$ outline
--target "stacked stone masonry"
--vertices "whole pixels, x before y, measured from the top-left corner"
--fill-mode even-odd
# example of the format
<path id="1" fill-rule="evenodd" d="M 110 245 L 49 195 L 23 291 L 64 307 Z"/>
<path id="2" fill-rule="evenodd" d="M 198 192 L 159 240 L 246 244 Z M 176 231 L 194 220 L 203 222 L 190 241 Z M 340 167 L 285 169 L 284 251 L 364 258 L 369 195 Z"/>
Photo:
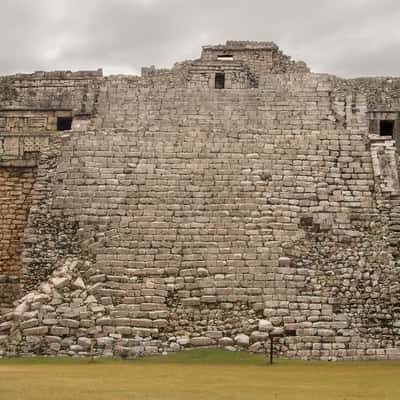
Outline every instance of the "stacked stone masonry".
<path id="1" fill-rule="evenodd" d="M 35 168 L 18 168 L 2 167 L 0 170 L 0 271 L 0 309 L 8 309 L 12 307 L 12 302 L 21 295 L 20 290 L 21 271 L 22 267 L 21 252 L 21 248 L 20 244 L 26 224 L 31 202 L 31 195 L 35 177 Z"/>
<path id="2" fill-rule="evenodd" d="M 219 346 L 265 352 L 271 332 L 280 336 L 275 345 L 282 356 L 309 359 L 383 359 L 400 357 L 400 335 L 399 270 L 400 208 L 398 168 L 398 134 L 400 78 L 377 78 L 344 80 L 331 75 L 311 73 L 304 63 L 292 61 L 271 42 L 231 42 L 218 46 L 204 46 L 201 59 L 177 63 L 171 70 L 143 69 L 143 76 L 101 76 L 101 72 L 45 73 L 7 77 L 0 82 L 4 110 L 0 112 L 0 139 L 8 145 L 0 148 L 1 199 L 2 241 L 9 247 L 1 252 L 1 305 L 5 310 L 15 300 L 13 311 L 3 313 L 0 322 L 0 355 L 95 355 L 128 357 L 174 351 L 197 346 Z M 22 138 L 41 137 L 33 153 L 25 150 Z M 58 118 L 72 118 L 72 130 L 59 132 Z M 25 166 L 33 160 L 38 163 L 37 170 Z"/>

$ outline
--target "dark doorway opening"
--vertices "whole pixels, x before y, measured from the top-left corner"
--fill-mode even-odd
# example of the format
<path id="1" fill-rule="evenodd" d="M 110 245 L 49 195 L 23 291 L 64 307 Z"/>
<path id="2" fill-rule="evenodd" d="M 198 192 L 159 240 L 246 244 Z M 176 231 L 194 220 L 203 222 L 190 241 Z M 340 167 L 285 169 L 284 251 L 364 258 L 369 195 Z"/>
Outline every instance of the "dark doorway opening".
<path id="1" fill-rule="evenodd" d="M 389 136 L 393 137 L 395 121 L 393 120 L 380 120 L 380 128 L 379 132 L 380 136 Z"/>
<path id="2" fill-rule="evenodd" d="M 57 120 L 57 129 L 58 131 L 62 131 L 71 130 L 72 124 L 72 117 L 58 117 Z"/>
<path id="3" fill-rule="evenodd" d="M 225 73 L 221 73 L 219 72 L 215 74 L 215 88 L 218 89 L 224 89 L 225 87 Z"/>

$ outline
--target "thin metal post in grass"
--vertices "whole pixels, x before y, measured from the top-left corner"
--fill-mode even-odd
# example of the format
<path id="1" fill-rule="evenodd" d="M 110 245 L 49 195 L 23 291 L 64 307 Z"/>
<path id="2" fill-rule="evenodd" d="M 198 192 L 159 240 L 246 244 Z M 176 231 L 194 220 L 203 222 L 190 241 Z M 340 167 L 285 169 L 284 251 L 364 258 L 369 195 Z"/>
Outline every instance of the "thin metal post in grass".
<path id="1" fill-rule="evenodd" d="M 283 330 L 280 328 L 276 328 L 269 334 L 270 344 L 270 350 L 269 359 L 271 366 L 273 363 L 273 358 L 274 342 L 274 338 L 277 337 L 282 337 L 283 335 Z"/>

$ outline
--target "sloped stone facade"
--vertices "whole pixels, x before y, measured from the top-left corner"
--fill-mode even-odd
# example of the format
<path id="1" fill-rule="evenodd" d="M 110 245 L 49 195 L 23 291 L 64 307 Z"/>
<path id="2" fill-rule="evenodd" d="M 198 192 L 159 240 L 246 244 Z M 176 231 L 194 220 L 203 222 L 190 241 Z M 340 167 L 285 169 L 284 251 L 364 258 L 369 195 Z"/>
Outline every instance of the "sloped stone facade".
<path id="1" fill-rule="evenodd" d="M 34 133 L 48 140 L 38 148 L 37 166 L 28 221 L 20 230 L 21 265 L 15 267 L 25 296 L 18 300 L 14 311 L 3 315 L 0 325 L 0 347 L 2 354 L 24 354 L 132 356 L 177 350 L 193 346 L 236 346 L 263 352 L 270 332 L 281 333 L 277 346 L 284 357 L 334 359 L 399 358 L 400 309 L 399 298 L 398 233 L 400 229 L 400 215 L 397 144 L 398 114 L 398 79 L 343 80 L 328 74 L 312 74 L 304 63 L 291 61 L 273 43 L 229 42 L 223 46 L 206 46 L 200 59 L 176 64 L 172 70 L 144 69 L 142 77 L 118 76 L 102 77 L 97 73 L 68 73 L 44 76 L 37 83 L 43 99 L 58 85 L 64 94 L 48 105 L 47 118 L 72 116 L 72 131 L 56 132 L 49 128 Z M 18 78 L 7 78 L 10 105 L 19 108 L 36 103 L 18 85 Z M 30 127 L 15 133 L 5 130 L 3 137 L 11 136 L 19 149 L 14 158 L 30 158 L 21 148 L 21 134 L 30 137 Z M 11 162 L 3 146 L 3 168 Z"/>

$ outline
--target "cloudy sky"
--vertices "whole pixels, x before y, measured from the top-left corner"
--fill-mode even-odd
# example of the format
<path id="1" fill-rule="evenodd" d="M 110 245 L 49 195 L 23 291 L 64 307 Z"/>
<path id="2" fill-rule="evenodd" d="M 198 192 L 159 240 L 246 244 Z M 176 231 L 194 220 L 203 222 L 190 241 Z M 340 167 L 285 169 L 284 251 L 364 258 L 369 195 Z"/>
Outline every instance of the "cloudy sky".
<path id="1" fill-rule="evenodd" d="M 177 61 L 196 58 L 200 55 L 201 45 L 223 43 L 227 40 L 246 40 L 275 41 L 283 51 L 296 59 L 306 61 L 313 71 L 334 73 L 340 76 L 391 75 L 400 76 L 400 0 L 249 0 L 245 1 L 227 0 L 0 0 L 0 61 L 0 74 L 62 69 L 74 70 L 103 68 L 105 74 L 118 73 L 138 74 L 141 67 L 153 64 L 159 67 L 170 67 Z"/>

